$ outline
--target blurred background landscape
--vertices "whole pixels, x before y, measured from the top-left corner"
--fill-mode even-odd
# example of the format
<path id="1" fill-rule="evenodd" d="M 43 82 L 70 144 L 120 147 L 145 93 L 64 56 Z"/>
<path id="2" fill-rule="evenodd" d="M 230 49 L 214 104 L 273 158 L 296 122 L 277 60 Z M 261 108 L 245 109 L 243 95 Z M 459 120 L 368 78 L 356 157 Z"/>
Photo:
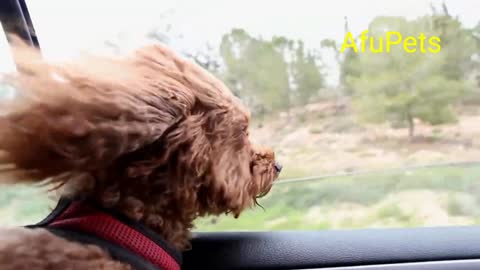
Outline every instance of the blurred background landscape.
<path id="1" fill-rule="evenodd" d="M 252 110 L 251 138 L 256 142 L 272 146 L 284 167 L 281 177 L 270 194 L 259 201 L 262 207 L 247 212 L 238 219 L 226 217 L 208 217 L 199 220 L 197 230 L 230 230 L 328 229 L 459 225 L 480 224 L 480 37 L 480 18 L 463 20 L 463 12 L 469 10 L 469 1 L 464 1 L 463 10 L 456 7 L 457 13 L 452 12 L 448 2 L 432 1 L 421 14 L 413 16 L 389 15 L 381 12 L 369 17 L 368 24 L 362 29 L 347 16 L 335 18 L 336 35 L 315 40 L 279 34 L 261 35 L 247 27 L 234 27 L 222 32 L 216 42 L 205 42 L 198 46 L 187 47 L 189 32 L 175 24 L 170 13 L 159 13 L 156 23 L 141 34 L 141 42 L 161 42 L 169 45 L 221 78 Z M 398 31 L 404 36 L 440 36 L 442 49 L 439 54 L 406 53 L 401 46 L 393 47 L 390 53 L 356 53 L 348 49 L 343 53 L 339 51 L 346 33 L 350 31 L 356 36 L 361 35 L 359 29 L 369 31 L 371 37 L 384 37 L 386 31 Z M 15 225 L 35 222 L 45 216 L 54 203 L 37 188 L 19 186 L 2 187 L 0 193 L 0 225 Z M 120 55 L 129 50 L 139 39 L 137 34 L 133 35 L 120 34 L 103 38 L 101 43 L 86 48 L 91 51 Z M 12 97 L 13 91 L 4 86 L 0 91 L 4 98 Z M 63 43 L 49 41 L 57 46 L 45 50 L 50 54 Z M 33 23 L 39 3 L 32 2 Z M 39 39 L 42 44 L 42 27 L 38 28 Z M 47 20 L 37 14 L 38 22 Z M 391 0 L 381 4 L 388 7 Z"/>

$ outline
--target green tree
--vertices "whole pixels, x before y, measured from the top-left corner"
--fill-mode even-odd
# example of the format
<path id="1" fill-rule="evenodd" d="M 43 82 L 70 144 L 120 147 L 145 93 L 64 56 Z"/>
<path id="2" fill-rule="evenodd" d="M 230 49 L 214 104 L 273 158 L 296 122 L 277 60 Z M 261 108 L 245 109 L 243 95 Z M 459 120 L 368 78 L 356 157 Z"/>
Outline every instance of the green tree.
<path id="1" fill-rule="evenodd" d="M 331 49 L 334 54 L 336 62 L 340 70 L 339 82 L 338 87 L 340 94 L 349 96 L 352 95 L 352 90 L 346 82 L 346 78 L 349 76 L 357 76 L 359 75 L 355 66 L 357 55 L 353 50 L 348 50 L 343 53 L 339 52 L 343 42 L 339 44 L 335 40 L 331 39 L 325 39 L 321 41 L 321 47 Z M 344 33 L 346 34 L 350 31 L 349 26 L 348 19 L 346 16 L 344 19 Z"/>
<path id="2" fill-rule="evenodd" d="M 291 106 L 295 104 L 305 104 L 324 86 L 324 76 L 321 72 L 319 65 L 320 60 L 315 50 L 307 50 L 302 41 L 295 41 L 282 37 L 274 37 L 270 40 L 252 37 L 244 29 L 234 29 L 224 36 L 220 48 L 220 52 L 226 69 L 224 78 L 232 89 L 255 110 L 261 113 L 266 113 L 286 110 L 288 112 Z"/>
<path id="3" fill-rule="evenodd" d="M 271 112 L 289 108 L 289 94 L 290 90 L 289 79 L 286 62 L 283 55 L 277 50 L 272 42 L 267 41 L 250 36 L 247 32 L 241 29 L 233 29 L 231 32 L 223 36 L 220 50 L 226 69 L 226 80 L 235 93 L 245 100 L 249 105 L 262 111 Z"/>
<path id="4" fill-rule="evenodd" d="M 293 59 L 291 63 L 292 80 L 295 86 L 297 96 L 298 104 L 303 105 L 309 103 L 311 97 L 318 93 L 319 89 L 324 86 L 324 77 L 320 70 L 320 68 L 317 63 L 317 58 L 314 52 L 305 50 L 304 45 L 302 41 L 298 41 L 297 46 L 294 50 L 294 55 Z"/>
<path id="5" fill-rule="evenodd" d="M 474 69 L 473 67 L 473 75 L 477 90 L 480 88 L 480 21 L 474 28 L 472 31 L 472 34 L 474 38 L 475 42 L 475 52 L 473 60 Z"/>
<path id="6" fill-rule="evenodd" d="M 360 53 L 348 64 L 351 68 L 351 73 L 346 75 L 346 84 L 352 89 L 354 105 L 364 120 L 371 121 L 388 121 L 394 124 L 408 124 L 409 138 L 413 137 L 415 132 L 415 118 L 434 124 L 438 124 L 456 120 L 452 107 L 465 90 L 465 79 L 462 71 L 468 61 L 468 52 L 457 53 L 458 48 L 467 48 L 471 46 L 469 37 L 465 33 L 456 19 L 444 16 L 441 22 L 444 26 L 436 25 L 436 14 L 432 17 L 428 16 L 411 21 L 398 17 L 379 17 L 373 20 L 369 27 L 369 36 L 375 38 L 374 48 L 380 47 L 379 37 L 385 37 L 386 31 L 399 31 L 404 37 L 409 36 L 418 37 L 420 33 L 424 33 L 427 37 L 440 36 L 442 49 L 438 54 L 422 53 L 419 48 L 415 53 L 407 53 L 402 46 L 393 46 L 390 53 L 374 53 L 370 52 Z M 366 45 L 368 49 L 372 44 L 368 41 Z"/>

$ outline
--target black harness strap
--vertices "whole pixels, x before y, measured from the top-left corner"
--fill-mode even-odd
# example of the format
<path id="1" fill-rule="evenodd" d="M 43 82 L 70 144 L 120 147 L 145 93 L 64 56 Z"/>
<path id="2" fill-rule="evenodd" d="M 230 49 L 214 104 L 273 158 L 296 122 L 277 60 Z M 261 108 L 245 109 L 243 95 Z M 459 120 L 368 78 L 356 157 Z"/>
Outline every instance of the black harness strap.
<path id="1" fill-rule="evenodd" d="M 35 229 L 36 228 L 41 228 L 45 229 L 59 237 L 72 241 L 84 244 L 90 244 L 98 246 L 109 253 L 112 258 L 119 261 L 130 265 L 133 269 L 140 270 L 165 270 L 154 264 L 142 256 L 122 246 L 118 243 L 112 242 L 96 235 L 73 228 L 64 228 L 56 226 L 50 226 L 60 219 L 60 216 L 64 214 L 70 207 L 73 201 L 62 198 L 58 203 L 54 210 L 42 221 L 34 225 L 29 225 L 25 228 Z M 128 226 L 146 237 L 157 244 L 164 251 L 158 250 L 161 252 L 165 252 L 171 256 L 176 261 L 177 265 L 181 265 L 181 254 L 166 244 L 160 237 L 143 226 L 126 218 L 127 217 L 108 213 L 117 221 Z M 107 210 L 100 209 L 105 212 Z M 94 208 L 99 209 L 99 206 Z"/>
<path id="2" fill-rule="evenodd" d="M 146 260 L 140 256 L 118 245 L 102 239 L 92 235 L 76 231 L 58 228 L 53 228 L 45 227 L 45 229 L 59 237 L 66 239 L 70 241 L 77 242 L 84 244 L 91 244 L 99 247 L 108 252 L 113 259 L 129 265 L 136 270 L 164 270 L 157 267 Z"/>

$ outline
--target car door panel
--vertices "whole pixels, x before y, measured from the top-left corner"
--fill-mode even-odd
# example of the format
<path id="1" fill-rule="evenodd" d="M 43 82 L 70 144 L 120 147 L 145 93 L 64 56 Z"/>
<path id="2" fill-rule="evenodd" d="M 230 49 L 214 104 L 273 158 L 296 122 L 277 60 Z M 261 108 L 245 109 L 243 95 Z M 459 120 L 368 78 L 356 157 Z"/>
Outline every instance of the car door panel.
<path id="1" fill-rule="evenodd" d="M 480 259 L 480 227 L 441 227 L 440 228 L 390 229 L 347 230 L 308 232 L 304 231 L 276 232 L 237 232 L 199 233 L 194 237 L 192 250 L 185 253 L 185 264 L 184 269 L 317 269 L 337 267 L 351 267 L 343 269 L 351 270 L 355 266 L 369 266 L 374 265 L 379 269 L 414 269 L 420 265 L 409 265 L 413 263 L 442 262 Z M 445 263 L 445 269 L 479 269 L 477 260 L 460 266 Z M 431 265 L 422 264 L 421 269 L 431 269 Z M 408 264 L 401 267 L 395 264 Z"/>

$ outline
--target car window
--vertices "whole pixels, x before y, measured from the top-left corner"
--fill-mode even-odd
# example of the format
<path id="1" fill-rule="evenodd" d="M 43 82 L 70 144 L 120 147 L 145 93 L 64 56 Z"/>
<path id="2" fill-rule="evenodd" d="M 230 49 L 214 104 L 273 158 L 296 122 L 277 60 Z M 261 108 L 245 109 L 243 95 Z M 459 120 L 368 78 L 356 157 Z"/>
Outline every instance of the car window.
<path id="1" fill-rule="evenodd" d="M 11 53 L 8 44 L 5 33 L 0 22 L 0 59 L 2 59 L 0 62 L 0 80 L 2 75 L 7 73 L 15 71 L 15 67 Z M 4 83 L 0 82 L 0 98 L 11 98 L 13 95 L 13 89 Z"/>
<path id="2" fill-rule="evenodd" d="M 246 211 L 237 219 L 225 216 L 201 218 L 197 223 L 197 231 L 329 229 L 436 226 L 480 224 L 480 90 L 480 2 L 475 0 L 442 1 L 412 0 L 365 1 L 341 0 L 319 5 L 318 1 L 208 1 L 142 1 L 120 3 L 116 1 L 55 1 L 27 1 L 44 55 L 48 58 L 75 58 L 83 51 L 114 55 L 124 54 L 143 44 L 161 42 L 198 63 L 222 79 L 252 111 L 251 137 L 255 142 L 273 147 L 283 167 L 282 174 L 270 193 L 259 201 L 260 207 Z M 13 222 L 38 219 L 45 214 L 47 199 L 39 195 L 33 205 L 21 206 L 13 194 L 38 194 L 25 187 L 15 187 L 0 195 L 7 203 L 0 203 L 0 212 L 9 213 Z"/>
<path id="3" fill-rule="evenodd" d="M 11 72 L 15 70 L 13 59 L 11 52 L 9 48 L 5 32 L 4 32 L 2 24 L 0 22 L 0 56 L 2 60 L 0 63 L 0 72 L 2 73 Z"/>
<path id="4" fill-rule="evenodd" d="M 1 184 L 4 179 L 0 179 L 0 221 L 1 226 L 10 226 L 26 224 L 30 224 L 38 221 L 47 214 L 52 203 L 46 195 L 39 189 L 30 187 L 17 185 L 13 186 L 5 186 Z M 8 44 L 4 30 L 0 22 L 0 105 L 3 100 L 15 98 L 15 89 L 2 81 L 2 76 L 16 71 L 12 53 Z"/>

